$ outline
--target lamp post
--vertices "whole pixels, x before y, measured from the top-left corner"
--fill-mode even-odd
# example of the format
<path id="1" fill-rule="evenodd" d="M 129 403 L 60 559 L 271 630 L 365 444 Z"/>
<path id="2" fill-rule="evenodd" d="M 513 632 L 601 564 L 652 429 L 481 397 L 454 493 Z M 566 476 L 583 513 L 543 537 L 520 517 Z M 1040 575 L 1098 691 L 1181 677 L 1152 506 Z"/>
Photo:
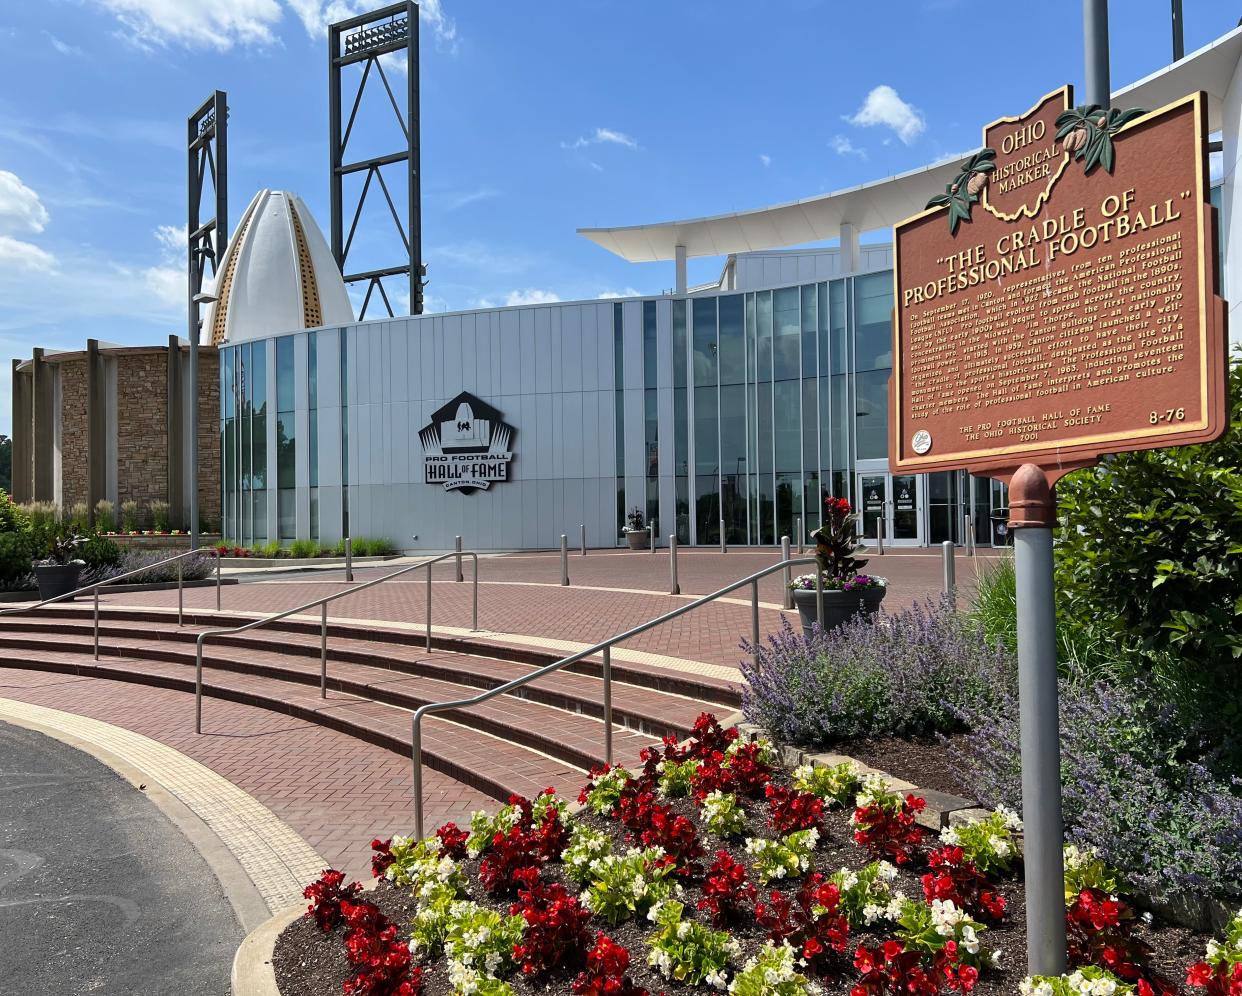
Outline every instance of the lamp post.
<path id="1" fill-rule="evenodd" d="M 200 524 L 199 519 L 198 459 L 199 419 L 199 400 L 198 355 L 202 320 L 198 312 L 201 305 L 215 303 L 218 299 L 214 294 L 201 292 L 192 296 L 193 313 L 191 326 L 189 365 L 190 431 L 191 438 L 189 447 L 190 463 L 189 467 L 190 515 L 189 541 L 191 550 L 196 550 L 198 546 Z"/>

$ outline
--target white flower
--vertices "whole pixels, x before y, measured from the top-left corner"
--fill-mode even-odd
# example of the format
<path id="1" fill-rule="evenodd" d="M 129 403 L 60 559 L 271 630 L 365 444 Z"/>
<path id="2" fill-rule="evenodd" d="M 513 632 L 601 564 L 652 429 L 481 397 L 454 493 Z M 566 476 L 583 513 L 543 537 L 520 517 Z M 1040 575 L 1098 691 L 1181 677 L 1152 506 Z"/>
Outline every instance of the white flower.
<path id="1" fill-rule="evenodd" d="M 1002 805 L 997 805 L 995 811 L 1002 819 L 1006 827 L 1013 832 L 1023 832 L 1023 823 L 1020 817 L 1013 811 Z"/>
<path id="2" fill-rule="evenodd" d="M 722 989 L 726 989 L 726 977 L 723 972 L 718 970 L 710 973 L 705 977 L 705 980 L 711 988 Z"/>
<path id="3" fill-rule="evenodd" d="M 887 881 L 892 881 L 896 879 L 898 872 L 896 866 L 884 860 L 877 861 L 878 867 L 878 878 Z"/>
<path id="4" fill-rule="evenodd" d="M 960 939 L 962 945 L 970 955 L 975 955 L 979 953 L 980 943 L 974 929 L 969 924 L 962 927 Z"/>
<path id="5" fill-rule="evenodd" d="M 958 846 L 961 841 L 956 828 L 950 827 L 946 827 L 939 835 L 940 841 L 944 844 L 951 846 Z"/>

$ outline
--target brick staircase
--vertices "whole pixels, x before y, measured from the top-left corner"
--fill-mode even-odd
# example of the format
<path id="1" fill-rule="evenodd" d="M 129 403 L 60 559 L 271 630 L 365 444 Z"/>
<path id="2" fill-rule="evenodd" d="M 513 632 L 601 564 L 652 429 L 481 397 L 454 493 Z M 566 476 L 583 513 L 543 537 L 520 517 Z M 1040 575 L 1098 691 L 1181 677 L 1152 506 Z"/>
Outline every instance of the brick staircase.
<path id="1" fill-rule="evenodd" d="M 329 623 L 327 699 L 320 697 L 320 628 L 318 622 L 288 619 L 236 636 L 214 637 L 205 643 L 203 734 L 228 733 L 212 720 L 212 697 L 265 708 L 312 722 L 409 757 L 411 711 L 426 703 L 467 698 L 558 659 L 548 652 L 435 636 L 429 653 L 420 634 L 338 623 Z M 488 702 L 426 718 L 423 730 L 424 764 L 499 800 L 514 792 L 530 796 L 550 785 L 575 784 L 586 769 L 604 760 L 601 661 L 588 659 Z M 240 626 L 255 619 L 240 615 L 186 612 L 184 628 L 169 611 L 108 607 L 100 618 L 100 660 L 93 660 L 93 617 L 89 607 L 57 606 L 24 615 L 0 616 L 0 666 L 98 677 L 193 692 L 196 639 L 202 629 Z M 741 700 L 739 687 L 710 677 L 613 660 L 614 759 L 633 762 L 641 749 L 669 732 L 684 738 L 700 711 L 731 713 Z M 193 705 L 187 700 L 186 725 L 193 729 Z"/>

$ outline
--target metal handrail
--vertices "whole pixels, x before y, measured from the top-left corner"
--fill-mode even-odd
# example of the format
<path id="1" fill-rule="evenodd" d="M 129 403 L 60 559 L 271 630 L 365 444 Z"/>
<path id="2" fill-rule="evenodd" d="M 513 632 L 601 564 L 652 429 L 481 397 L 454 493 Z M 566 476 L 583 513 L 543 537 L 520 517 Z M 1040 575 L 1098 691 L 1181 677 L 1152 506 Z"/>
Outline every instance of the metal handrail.
<path id="1" fill-rule="evenodd" d="M 99 597 L 100 589 L 113 586 L 120 580 L 149 571 L 166 564 L 177 562 L 178 618 L 178 626 L 183 626 L 184 601 L 183 575 L 181 561 L 189 557 L 215 554 L 216 562 L 216 611 L 221 610 L 221 554 L 219 550 L 209 550 L 198 549 L 185 552 L 91 584 L 62 595 L 43 600 L 33 605 L 0 610 L 0 616 L 4 615 L 31 612 L 44 606 L 72 599 L 79 595 L 89 592 L 93 592 L 94 612 L 93 635 L 95 661 L 99 659 L 100 604 Z"/>
<path id="2" fill-rule="evenodd" d="M 416 840 L 424 837 L 423 812 L 421 742 L 421 725 L 423 716 L 482 703 L 598 653 L 602 652 L 603 710 L 606 762 L 612 764 L 613 750 L 611 667 L 611 651 L 613 646 L 714 601 L 749 584 L 751 588 L 752 632 L 752 652 L 757 658 L 759 641 L 759 579 L 794 566 L 817 563 L 814 556 L 782 560 L 720 589 L 585 649 L 517 678 L 468 698 L 423 705 L 413 712 L 411 750 Z M 823 573 L 816 571 L 816 611 L 819 624 L 824 625 Z"/>
<path id="3" fill-rule="evenodd" d="M 468 556 L 472 558 L 473 570 L 472 613 L 472 631 L 478 631 L 478 556 L 477 552 L 456 550 L 422 562 L 402 568 L 394 572 L 290 609 L 281 611 L 237 627 L 206 630 L 199 634 L 196 641 L 196 674 L 195 679 L 196 733 L 202 733 L 203 646 L 208 636 L 235 635 L 304 612 L 317 606 L 321 608 L 321 628 L 320 681 L 321 697 L 326 698 L 327 656 L 327 603 L 352 595 L 413 571 L 427 568 L 426 649 L 431 651 L 432 611 L 432 566 L 443 561 Z"/>

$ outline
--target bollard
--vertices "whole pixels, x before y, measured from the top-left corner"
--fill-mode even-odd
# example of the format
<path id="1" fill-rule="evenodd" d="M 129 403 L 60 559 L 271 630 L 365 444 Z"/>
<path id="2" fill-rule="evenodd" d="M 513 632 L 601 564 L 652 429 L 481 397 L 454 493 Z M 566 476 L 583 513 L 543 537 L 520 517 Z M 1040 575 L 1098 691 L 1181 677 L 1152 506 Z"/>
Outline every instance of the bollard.
<path id="1" fill-rule="evenodd" d="M 345 541 L 346 577 L 347 583 L 352 583 L 354 579 L 352 564 L 352 539 L 346 536 Z"/>
<path id="2" fill-rule="evenodd" d="M 651 519 L 648 524 L 649 539 L 650 545 L 650 553 L 655 554 L 657 547 L 657 520 Z"/>
<path id="3" fill-rule="evenodd" d="M 950 604 L 956 606 L 955 557 L 954 543 L 948 540 L 942 542 L 943 570 L 943 583 L 945 595 L 949 598 Z"/>
<path id="4" fill-rule="evenodd" d="M 677 538 L 675 533 L 669 536 L 670 589 L 670 594 L 675 595 L 681 595 L 678 577 L 677 556 Z"/>
<path id="5" fill-rule="evenodd" d="M 587 556 L 587 540 L 585 524 L 580 524 L 580 536 L 581 556 Z"/>
<path id="6" fill-rule="evenodd" d="M 785 609 L 792 609 L 794 606 L 793 595 L 790 588 L 791 578 L 791 569 L 787 566 L 783 571 L 784 592 L 783 603 Z M 790 537 L 786 535 L 781 537 L 781 548 L 782 560 L 787 562 L 790 558 Z"/>
<path id="7" fill-rule="evenodd" d="M 725 528 L 725 521 L 723 518 L 719 520 L 720 534 L 720 553 L 727 553 L 727 551 Z"/>
<path id="8" fill-rule="evenodd" d="M 464 578 L 462 568 L 462 537 L 459 535 L 455 537 L 456 563 L 456 582 L 460 583 L 464 582 Z"/>
<path id="9" fill-rule="evenodd" d="M 568 555 L 567 534 L 561 534 L 560 541 L 561 567 L 561 586 L 567 586 L 570 584 L 569 578 Z"/>
<path id="10" fill-rule="evenodd" d="M 877 518 L 877 531 L 876 535 L 877 543 L 877 553 L 884 556 L 884 522 L 883 517 Z"/>
<path id="11" fill-rule="evenodd" d="M 975 537 L 973 525 L 973 520 L 971 514 L 965 514 L 965 535 L 967 552 L 969 556 L 975 557 Z"/>
<path id="12" fill-rule="evenodd" d="M 800 556 L 804 553 L 804 540 L 803 521 L 801 516 L 794 517 L 794 534 L 796 539 L 797 551 Z"/>

